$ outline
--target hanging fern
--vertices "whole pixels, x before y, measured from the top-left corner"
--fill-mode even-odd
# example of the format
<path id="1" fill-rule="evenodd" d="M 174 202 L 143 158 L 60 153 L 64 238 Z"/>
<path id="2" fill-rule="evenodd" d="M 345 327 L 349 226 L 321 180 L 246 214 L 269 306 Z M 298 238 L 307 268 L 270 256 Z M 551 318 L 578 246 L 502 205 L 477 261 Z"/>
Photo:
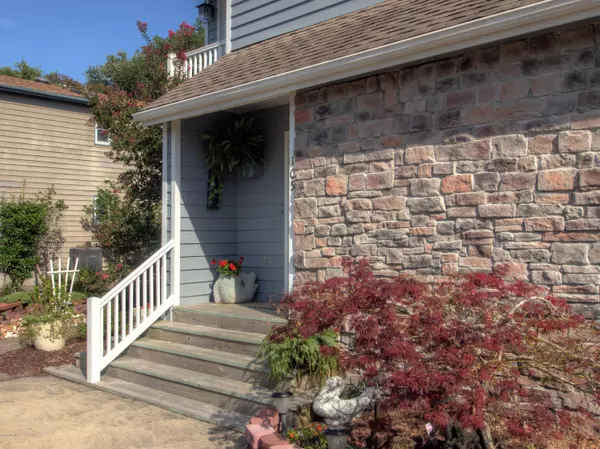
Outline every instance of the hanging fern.
<path id="1" fill-rule="evenodd" d="M 202 136 L 204 144 L 204 154 L 206 166 L 211 171 L 211 178 L 209 184 L 209 201 L 220 203 L 223 187 L 223 178 L 226 173 L 240 172 L 249 167 L 257 169 L 264 163 L 265 150 L 263 136 L 253 128 L 253 118 L 242 118 L 234 121 L 232 125 L 210 130 Z M 216 184 L 219 188 L 213 188 Z"/>
<path id="2" fill-rule="evenodd" d="M 271 381 L 278 382 L 295 374 L 298 381 L 305 375 L 312 381 L 320 383 L 327 377 L 337 372 L 338 366 L 336 354 L 337 344 L 337 335 L 333 330 L 329 329 L 305 339 L 297 335 L 293 337 L 285 337 L 281 340 L 272 338 L 270 334 L 263 342 L 258 356 L 269 365 L 269 377 Z M 325 347 L 334 349 L 327 352 L 331 355 L 326 355 L 321 349 Z"/>

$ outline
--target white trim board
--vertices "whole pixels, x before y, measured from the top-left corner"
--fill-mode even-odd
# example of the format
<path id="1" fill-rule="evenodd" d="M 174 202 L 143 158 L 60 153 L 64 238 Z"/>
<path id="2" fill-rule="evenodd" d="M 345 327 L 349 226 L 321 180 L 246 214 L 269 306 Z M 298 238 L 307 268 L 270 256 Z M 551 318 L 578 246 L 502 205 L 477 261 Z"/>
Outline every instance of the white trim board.
<path id="1" fill-rule="evenodd" d="M 570 23 L 595 17 L 600 14 L 600 0 L 547 0 L 451 27 L 446 28 L 362 52 L 277 75 L 212 93 L 203 95 L 134 114 L 134 119 L 148 125 L 153 125 L 169 120 L 198 116 L 273 98 L 303 89 L 374 72 L 462 50 L 495 42 Z"/>

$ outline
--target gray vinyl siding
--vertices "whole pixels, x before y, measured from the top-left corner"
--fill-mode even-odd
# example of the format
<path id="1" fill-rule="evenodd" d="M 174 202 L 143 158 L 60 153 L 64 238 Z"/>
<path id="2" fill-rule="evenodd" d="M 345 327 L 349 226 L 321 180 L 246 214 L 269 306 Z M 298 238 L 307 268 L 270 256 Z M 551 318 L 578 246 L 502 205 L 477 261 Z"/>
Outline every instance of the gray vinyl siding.
<path id="1" fill-rule="evenodd" d="M 181 304 L 189 304 L 209 301 L 214 276 L 210 263 L 212 259 L 235 257 L 237 253 L 236 213 L 237 190 L 235 177 L 226 180 L 221 207 L 217 210 L 207 210 L 207 194 L 208 174 L 204 164 L 202 153 L 202 135 L 220 116 L 213 115 L 208 118 L 197 118 L 182 121 L 181 160 Z"/>
<path id="2" fill-rule="evenodd" d="M 256 300 L 280 299 L 284 288 L 284 203 L 285 199 L 284 142 L 284 133 L 289 128 L 288 105 L 247 114 L 253 117 L 257 128 L 261 130 L 265 139 L 266 154 L 262 175 L 256 178 L 240 179 L 238 183 L 237 239 L 238 245 L 238 255 L 244 257 L 245 272 L 256 272 L 259 285 Z"/>
<path id="3" fill-rule="evenodd" d="M 232 51 L 266 39 L 327 20 L 363 8 L 376 4 L 382 0 L 250 0 L 232 0 L 231 15 L 231 37 Z"/>
<path id="4" fill-rule="evenodd" d="M 258 281 L 257 300 L 280 299 L 284 288 L 284 178 L 284 134 L 288 127 L 288 105 L 247 114 L 255 118 L 256 125 L 264 135 L 266 148 L 266 161 L 261 175 L 257 178 L 243 179 L 231 174 L 225 181 L 222 204 L 218 210 L 206 209 L 208 176 L 202 153 L 202 134 L 219 120 L 233 120 L 236 116 L 229 114 L 215 114 L 205 117 L 183 120 L 181 131 L 181 304 L 190 304 L 210 301 L 212 288 L 216 273 L 211 264 L 212 259 L 245 257 L 244 272 L 256 272 Z M 168 163 L 170 168 L 170 147 Z M 170 228 L 170 214 L 167 223 Z M 171 209 L 168 203 L 168 215 Z"/>

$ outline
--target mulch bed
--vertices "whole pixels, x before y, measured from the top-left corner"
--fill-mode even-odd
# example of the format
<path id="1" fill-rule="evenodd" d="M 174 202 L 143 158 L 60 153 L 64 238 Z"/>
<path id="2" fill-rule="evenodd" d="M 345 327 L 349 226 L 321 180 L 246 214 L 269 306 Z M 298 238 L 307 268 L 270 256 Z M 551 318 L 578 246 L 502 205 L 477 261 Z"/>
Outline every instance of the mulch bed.
<path id="1" fill-rule="evenodd" d="M 45 367 L 56 366 L 75 363 L 76 353 L 84 351 L 86 347 L 86 340 L 75 340 L 68 343 L 66 347 L 62 350 L 49 352 L 41 351 L 31 347 L 22 348 L 0 355 L 0 373 L 4 373 L 11 377 L 35 376 L 44 374 L 43 370 Z"/>

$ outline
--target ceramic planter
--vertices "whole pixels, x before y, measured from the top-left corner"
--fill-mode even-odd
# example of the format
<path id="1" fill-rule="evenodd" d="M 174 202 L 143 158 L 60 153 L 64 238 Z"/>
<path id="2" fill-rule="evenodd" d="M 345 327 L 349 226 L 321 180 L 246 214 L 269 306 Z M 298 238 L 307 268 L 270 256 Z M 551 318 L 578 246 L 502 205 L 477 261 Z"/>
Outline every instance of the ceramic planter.
<path id="1" fill-rule="evenodd" d="M 60 335 L 52 335 L 52 328 L 57 329 L 64 324 L 59 322 L 47 323 L 36 325 L 38 334 L 34 341 L 34 347 L 39 350 L 46 351 L 55 351 L 63 349 L 65 347 L 66 341 L 64 337 Z"/>
<path id="2" fill-rule="evenodd" d="M 251 302 L 259 285 L 255 283 L 256 277 L 255 273 L 241 273 L 237 276 L 225 276 L 220 274 L 213 287 L 213 294 L 215 303 L 233 304 L 238 303 Z"/>

